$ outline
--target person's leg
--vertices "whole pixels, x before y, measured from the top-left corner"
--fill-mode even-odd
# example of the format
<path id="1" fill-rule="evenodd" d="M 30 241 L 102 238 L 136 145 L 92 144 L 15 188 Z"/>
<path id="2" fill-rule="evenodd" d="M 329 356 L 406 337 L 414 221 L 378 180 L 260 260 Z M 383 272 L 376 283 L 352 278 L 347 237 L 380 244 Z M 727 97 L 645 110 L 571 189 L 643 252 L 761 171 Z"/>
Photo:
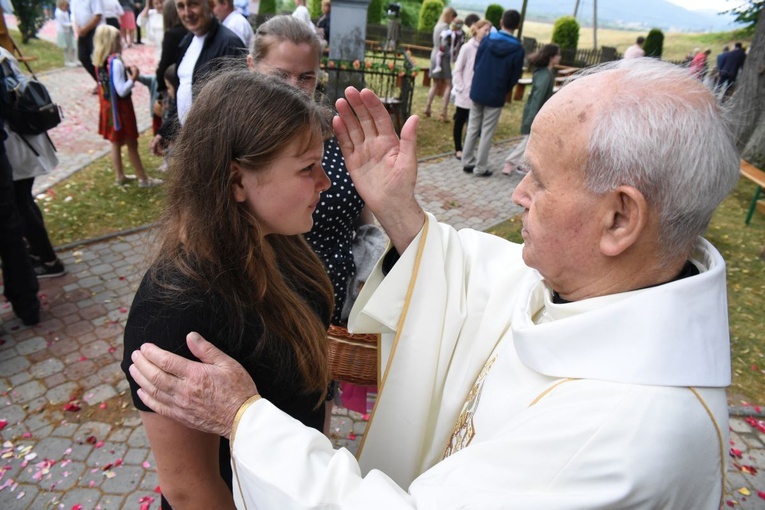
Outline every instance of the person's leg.
<path id="1" fill-rule="evenodd" d="M 112 141 L 111 144 L 111 157 L 113 166 L 115 173 L 115 181 L 117 185 L 122 185 L 127 179 L 123 169 L 122 161 L 121 156 L 121 143 Z"/>
<path id="2" fill-rule="evenodd" d="M 516 170 L 525 152 L 525 151 L 529 136 L 524 134 L 523 138 L 515 148 L 509 153 L 504 162 L 504 166 L 502 170 L 502 174 L 511 175 L 514 170 Z"/>
<path id="3" fill-rule="evenodd" d="M 135 32 L 135 44 L 140 45 L 143 43 L 141 41 L 142 37 L 141 30 L 140 26 L 136 23 Z M 142 10 L 143 6 L 139 6 L 141 7 L 137 6 L 134 8 L 134 15 L 137 19 L 138 16 Z M 144 0 L 147 1 L 151 1 L 149 0 Z"/>
<path id="4" fill-rule="evenodd" d="M 425 107 L 424 114 L 428 117 L 430 117 L 432 113 L 431 106 L 435 96 L 436 92 L 436 79 L 431 79 L 431 85 L 428 94 L 427 102 Z"/>
<path id="5" fill-rule="evenodd" d="M 91 58 L 93 51 L 93 39 L 94 31 L 89 32 L 91 33 L 78 37 L 77 44 L 78 57 L 83 66 L 91 77 L 97 82 L 97 76 L 96 78 L 95 68 L 92 63 Z"/>
<path id="6" fill-rule="evenodd" d="M 489 151 L 491 147 L 492 139 L 498 123 L 502 111 L 502 107 L 485 107 L 483 116 L 480 141 L 478 151 L 477 162 L 475 166 L 474 173 L 478 175 L 486 174 L 489 172 L 488 163 Z"/>
<path id="7" fill-rule="evenodd" d="M 37 295 L 39 287 L 23 237 L 22 224 L 16 209 L 11 166 L 4 152 L 0 156 L 0 258 L 2 262 L 2 272 L 4 283 L 4 295 L 11 304 L 15 314 L 27 325 L 33 325 L 39 323 L 40 305 Z"/>
<path id="8" fill-rule="evenodd" d="M 465 108 L 456 107 L 454 117 L 454 122 L 453 135 L 455 150 L 455 156 L 461 159 L 462 153 L 462 139 L 464 126 L 469 117 L 470 110 Z"/>
<path id="9" fill-rule="evenodd" d="M 57 258 L 44 224 L 42 213 L 36 203 L 32 195 L 32 189 L 35 178 L 29 178 L 16 181 L 13 183 L 14 191 L 14 197 L 17 209 L 23 228 L 24 236 L 29 244 L 30 254 L 38 258 L 44 263 L 51 263 L 56 262 Z"/>
<path id="10" fill-rule="evenodd" d="M 472 171 L 476 164 L 475 149 L 476 143 L 481 131 L 481 125 L 483 121 L 483 115 L 484 107 L 474 102 L 471 108 L 469 115 L 467 132 L 464 145 L 462 159 L 465 171 Z"/>
<path id="11" fill-rule="evenodd" d="M 445 80 L 445 85 L 443 99 L 443 106 L 441 115 L 440 120 L 444 122 L 449 122 L 448 113 L 448 107 L 450 99 L 451 87 L 451 79 Z"/>
<path id="12" fill-rule="evenodd" d="M 145 171 L 141 161 L 137 146 L 137 140 L 130 139 L 126 141 L 128 155 L 130 160 L 131 164 L 135 170 L 139 180 L 142 181 L 147 181 L 148 177 Z"/>

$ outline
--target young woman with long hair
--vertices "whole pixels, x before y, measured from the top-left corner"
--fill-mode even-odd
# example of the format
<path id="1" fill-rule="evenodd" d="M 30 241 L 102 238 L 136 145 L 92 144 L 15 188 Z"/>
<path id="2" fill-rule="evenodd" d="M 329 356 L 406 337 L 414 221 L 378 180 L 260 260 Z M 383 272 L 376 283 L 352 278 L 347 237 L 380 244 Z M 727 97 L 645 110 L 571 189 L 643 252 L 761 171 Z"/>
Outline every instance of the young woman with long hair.
<path id="1" fill-rule="evenodd" d="M 165 348 L 193 359 L 185 339 L 190 331 L 200 332 L 244 365 L 257 382 L 259 389 L 283 410 L 310 427 L 322 430 L 324 422 L 324 403 L 330 378 L 327 356 L 326 332 L 333 307 L 332 287 L 322 265 L 301 235 L 313 227 L 312 213 L 330 182 L 321 166 L 324 138 L 329 132 L 330 114 L 306 95 L 280 81 L 241 69 L 221 74 L 202 86 L 176 143 L 170 165 L 166 208 L 158 231 L 158 251 L 135 296 L 125 331 L 125 351 L 122 367 L 127 375 L 156 460 L 164 508 L 235 508 L 230 491 L 231 477 L 228 441 L 218 436 L 200 433 L 151 412 L 136 395 L 137 387 L 128 372 L 132 352 L 148 341 L 161 343 Z M 225 393 L 226 388 L 208 388 L 212 392 Z"/>
<path id="2" fill-rule="evenodd" d="M 524 176 L 527 171 L 519 165 L 524 154 L 528 140 L 532 123 L 536 115 L 547 100 L 553 96 L 555 80 L 555 66 L 559 64 L 561 59 L 560 48 L 555 44 L 547 44 L 527 58 L 530 66 L 535 68 L 532 77 L 532 88 L 523 111 L 522 124 L 520 132 L 524 136 L 521 141 L 506 158 L 502 171 L 504 175 L 511 175 L 514 171 Z"/>

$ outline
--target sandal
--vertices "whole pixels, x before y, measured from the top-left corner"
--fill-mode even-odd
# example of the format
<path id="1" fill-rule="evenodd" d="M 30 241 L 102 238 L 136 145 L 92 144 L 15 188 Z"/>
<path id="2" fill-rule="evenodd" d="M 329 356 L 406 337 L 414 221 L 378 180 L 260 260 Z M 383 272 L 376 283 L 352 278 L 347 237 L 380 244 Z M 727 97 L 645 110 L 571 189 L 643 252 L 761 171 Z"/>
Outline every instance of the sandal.
<path id="1" fill-rule="evenodd" d="M 502 170 L 502 174 L 510 176 L 513 172 L 515 169 L 515 165 L 512 163 L 505 163 L 505 164 Z"/>
<path id="2" fill-rule="evenodd" d="M 461 160 L 462 158 L 462 151 L 456 151 L 455 153 L 455 157 L 457 160 Z"/>

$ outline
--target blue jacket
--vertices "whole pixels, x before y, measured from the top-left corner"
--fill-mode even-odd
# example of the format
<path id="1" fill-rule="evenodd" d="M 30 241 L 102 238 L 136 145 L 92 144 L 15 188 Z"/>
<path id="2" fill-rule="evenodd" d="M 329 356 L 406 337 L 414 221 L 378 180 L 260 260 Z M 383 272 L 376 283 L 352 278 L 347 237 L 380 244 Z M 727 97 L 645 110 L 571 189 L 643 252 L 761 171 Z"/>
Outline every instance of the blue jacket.
<path id="1" fill-rule="evenodd" d="M 490 33 L 480 44 L 476 54 L 474 73 L 469 99 L 481 105 L 491 107 L 502 107 L 505 103 L 505 99 L 508 93 L 515 85 L 522 75 L 525 52 L 518 39 L 504 31 Z"/>
<path id="2" fill-rule="evenodd" d="M 720 76 L 727 77 L 734 79 L 736 78 L 739 71 L 743 66 L 746 58 L 746 54 L 742 48 L 736 48 L 724 54 L 722 61 L 718 63 Z"/>

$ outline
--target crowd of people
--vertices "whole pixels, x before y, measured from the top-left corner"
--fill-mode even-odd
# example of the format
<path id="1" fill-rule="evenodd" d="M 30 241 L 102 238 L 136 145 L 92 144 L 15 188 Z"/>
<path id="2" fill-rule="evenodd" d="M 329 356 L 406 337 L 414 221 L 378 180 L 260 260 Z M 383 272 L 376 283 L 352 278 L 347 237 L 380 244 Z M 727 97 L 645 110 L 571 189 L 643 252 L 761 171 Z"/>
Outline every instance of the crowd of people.
<path id="1" fill-rule="evenodd" d="M 122 59 L 121 48 L 133 43 L 127 9 L 115 0 L 73 0 L 74 22 L 60 15 L 61 47 L 70 52 L 74 24 L 80 58 L 86 49 L 100 107 L 99 133 L 111 142 L 116 184 L 123 187 L 132 177 L 123 171 L 120 148 L 125 144 L 140 187 L 167 186 L 167 197 L 151 261 L 134 298 L 125 329 L 122 367 L 149 440 L 162 488 L 161 508 L 543 508 L 719 508 L 724 493 L 730 371 L 724 261 L 702 236 L 714 210 L 737 182 L 739 162 L 734 140 L 717 97 L 697 79 L 710 51 L 697 53 L 688 69 L 643 57 L 642 36 L 620 61 L 587 70 L 554 93 L 561 48 L 548 43 L 528 57 L 516 35 L 521 14 L 505 10 L 498 31 L 485 19 L 461 19 L 447 6 L 434 30 L 426 118 L 437 95 L 444 96 L 440 120 L 447 123 L 451 88 L 455 90 L 454 145 L 466 174 L 490 178 L 489 148 L 507 97 L 527 67 L 534 73 L 521 124 L 522 141 L 506 158 L 503 173 L 523 175 L 512 200 L 523 209 L 523 245 L 439 223 L 415 198 L 418 116 L 409 118 L 397 136 L 387 111 L 372 91 L 348 88 L 333 109 L 315 98 L 322 52 L 329 37 L 330 3 L 315 26 L 301 0 L 292 16 L 275 16 L 253 30 L 232 0 L 164 0 L 140 7 L 135 24 L 159 50 L 157 70 L 145 75 Z M 30 193 L 35 173 L 16 174 L 14 133 L 6 128 L 0 159 L 0 217 L 3 269 L 12 264 L 20 271 L 5 275 L 5 295 L 25 325 L 39 322 L 36 275 L 64 274 Z M 327 440 L 328 411 L 338 392 L 330 372 L 326 333 L 331 324 L 380 335 L 381 387 L 358 460 Z M 168 182 L 149 177 L 141 165 L 131 91 L 137 81 L 151 88 L 152 152 L 166 156 Z M 359 270 L 354 244 L 360 230 L 378 224 L 390 241 L 369 275 Z M 718 60 L 721 87 L 730 87 L 744 62 L 741 44 Z M 56 164 L 42 136 L 31 145 L 43 170 Z"/>

